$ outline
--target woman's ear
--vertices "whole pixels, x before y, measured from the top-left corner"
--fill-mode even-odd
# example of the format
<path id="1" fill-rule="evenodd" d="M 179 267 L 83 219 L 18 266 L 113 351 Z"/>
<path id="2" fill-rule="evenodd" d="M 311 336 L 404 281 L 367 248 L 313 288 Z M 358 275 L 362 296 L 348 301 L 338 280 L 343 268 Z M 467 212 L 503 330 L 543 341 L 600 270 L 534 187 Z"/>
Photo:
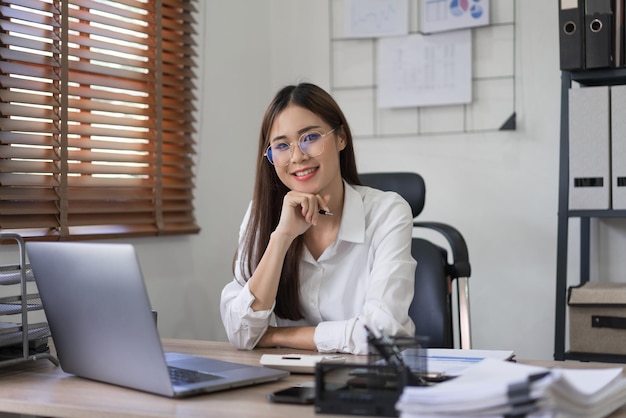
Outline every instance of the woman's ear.
<path id="1" fill-rule="evenodd" d="M 337 134 L 338 141 L 337 143 L 337 147 L 338 151 L 341 151 L 345 149 L 347 145 L 347 141 L 346 139 L 345 132 L 342 127 Z"/>

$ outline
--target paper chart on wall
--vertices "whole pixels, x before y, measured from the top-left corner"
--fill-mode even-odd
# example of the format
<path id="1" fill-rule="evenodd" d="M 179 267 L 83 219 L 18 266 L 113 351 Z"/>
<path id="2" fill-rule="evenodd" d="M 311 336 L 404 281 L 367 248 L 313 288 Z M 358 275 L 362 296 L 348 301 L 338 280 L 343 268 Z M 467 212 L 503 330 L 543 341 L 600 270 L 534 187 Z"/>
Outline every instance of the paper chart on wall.
<path id="1" fill-rule="evenodd" d="M 405 35 L 408 34 L 408 0 L 344 0 L 344 29 L 346 37 L 365 38 Z"/>
<path id="2" fill-rule="evenodd" d="M 377 104 L 379 108 L 412 107 L 470 103 L 472 98 L 472 60 L 471 33 L 468 29 L 429 35 L 414 34 L 402 37 L 385 38 L 378 40 L 377 85 Z"/>
<path id="3" fill-rule="evenodd" d="M 489 25 L 489 0 L 421 0 L 421 33 L 430 33 Z"/>

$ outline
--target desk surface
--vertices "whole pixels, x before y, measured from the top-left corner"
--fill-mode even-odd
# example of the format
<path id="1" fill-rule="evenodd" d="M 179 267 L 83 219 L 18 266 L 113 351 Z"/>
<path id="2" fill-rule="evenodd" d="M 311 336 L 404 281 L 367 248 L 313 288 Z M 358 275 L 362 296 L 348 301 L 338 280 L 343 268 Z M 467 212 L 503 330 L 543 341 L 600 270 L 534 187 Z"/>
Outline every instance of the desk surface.
<path id="1" fill-rule="evenodd" d="M 245 417 L 249 416 L 273 418 L 280 417 L 332 417 L 332 415 L 316 415 L 312 405 L 273 404 L 266 400 L 266 394 L 296 384 L 313 381 L 315 376 L 308 374 L 293 374 L 279 381 L 195 396 L 183 399 L 172 399 L 84 379 L 67 374 L 47 360 L 38 361 L 0 368 L 0 411 L 48 417 L 141 417 Z M 234 349 L 229 343 L 165 339 L 164 350 L 197 355 L 257 366 L 263 353 L 284 353 L 307 352 L 290 349 L 277 349 L 244 351 Z"/>
<path id="2" fill-rule="evenodd" d="M 280 381 L 196 396 L 177 400 L 83 379 L 66 374 L 47 360 L 40 360 L 35 362 L 0 368 L 0 411 L 39 416 L 70 417 L 170 417 L 174 416 L 195 417 L 244 417 L 249 416 L 274 418 L 279 417 L 333 417 L 333 415 L 316 414 L 312 405 L 273 404 L 265 400 L 266 394 L 295 384 L 312 381 L 315 376 L 293 374 Z M 164 343 L 165 350 L 185 353 L 258 366 L 261 355 L 265 353 L 293 353 L 299 350 L 280 349 L 240 351 L 223 342 L 172 340 L 166 339 Z M 547 366 L 587 367 L 616 366 L 596 363 L 562 362 L 529 362 L 525 363 Z M 626 406 L 615 413 L 610 418 L 626 417 Z"/>

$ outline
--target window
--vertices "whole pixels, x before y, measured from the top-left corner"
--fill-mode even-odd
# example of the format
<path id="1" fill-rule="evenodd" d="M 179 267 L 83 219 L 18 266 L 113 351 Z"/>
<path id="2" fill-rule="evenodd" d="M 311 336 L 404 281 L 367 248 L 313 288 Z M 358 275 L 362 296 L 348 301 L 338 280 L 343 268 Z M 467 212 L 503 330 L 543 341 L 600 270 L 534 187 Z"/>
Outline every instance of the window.
<path id="1" fill-rule="evenodd" d="M 0 231 L 18 233 L 27 238 L 64 239 L 87 239 L 198 233 L 193 213 L 195 55 L 194 50 L 195 0 L 16 0 L 0 2 Z"/>

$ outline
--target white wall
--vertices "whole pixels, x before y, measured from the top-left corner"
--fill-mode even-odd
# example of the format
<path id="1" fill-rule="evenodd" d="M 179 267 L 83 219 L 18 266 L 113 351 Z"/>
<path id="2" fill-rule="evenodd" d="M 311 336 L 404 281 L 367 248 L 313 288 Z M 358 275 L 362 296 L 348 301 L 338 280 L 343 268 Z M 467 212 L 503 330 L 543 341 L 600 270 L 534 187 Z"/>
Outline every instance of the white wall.
<path id="1" fill-rule="evenodd" d="M 518 129 L 513 132 L 446 136 L 360 140 L 355 144 L 360 171 L 410 170 L 422 173 L 428 185 L 428 198 L 422 219 L 447 222 L 459 228 L 468 242 L 472 266 L 471 297 L 474 347 L 515 350 L 519 358 L 552 359 L 553 348 L 557 205 L 560 78 L 558 58 L 557 5 L 543 0 L 516 0 Z M 137 247 L 154 309 L 159 310 L 159 328 L 163 337 L 210 339 L 226 339 L 219 316 L 219 295 L 224 284 L 231 280 L 231 265 L 239 224 L 252 193 L 257 135 L 263 111 L 276 90 L 284 84 L 307 80 L 329 87 L 329 5 L 327 0 L 215 0 L 199 2 L 199 51 L 198 152 L 196 176 L 196 216 L 202 230 L 198 236 L 136 239 L 132 241 Z M 623 227 L 611 239 L 624 241 Z M 609 232 L 597 235 L 604 246 Z M 612 275 L 622 271 L 612 266 Z"/>

